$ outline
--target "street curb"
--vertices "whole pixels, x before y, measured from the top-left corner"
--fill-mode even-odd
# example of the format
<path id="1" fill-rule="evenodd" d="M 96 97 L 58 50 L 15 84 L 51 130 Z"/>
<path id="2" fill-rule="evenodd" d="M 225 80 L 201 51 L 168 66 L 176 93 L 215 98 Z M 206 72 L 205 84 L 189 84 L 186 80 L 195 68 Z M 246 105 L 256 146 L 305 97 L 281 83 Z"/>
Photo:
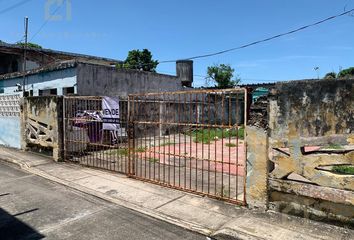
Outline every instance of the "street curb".
<path id="1" fill-rule="evenodd" d="M 220 230 L 219 230 L 212 234 L 211 237 L 217 240 L 264 240 L 264 238 L 262 238 L 251 235 L 241 232 L 231 229 L 225 228 Z"/>
<path id="2" fill-rule="evenodd" d="M 247 223 L 243 228 L 242 226 L 237 227 L 237 221 L 233 222 L 229 226 L 234 226 L 237 228 L 228 227 L 228 223 L 222 226 L 210 228 L 191 222 L 171 216 L 154 209 L 149 209 L 136 204 L 132 203 L 127 200 L 115 198 L 108 195 L 78 184 L 74 182 L 61 179 L 37 168 L 38 165 L 27 164 L 23 158 L 8 154 L 5 156 L 0 156 L 0 161 L 6 162 L 17 166 L 24 171 L 43 178 L 74 190 L 80 193 L 88 195 L 117 205 L 125 208 L 130 209 L 145 215 L 183 228 L 207 236 L 207 239 L 226 240 L 231 240 L 235 239 L 244 240 L 261 240 L 270 239 L 266 231 L 257 232 L 251 229 L 247 229 Z M 57 164 L 53 161 L 49 161 L 43 164 Z M 324 234 L 322 239 L 328 239 Z M 315 239 L 316 239 L 316 236 L 311 236 Z M 242 222 L 239 222 L 241 226 Z M 303 236 L 301 234 L 297 236 Z"/>
<path id="3" fill-rule="evenodd" d="M 22 163 L 14 159 L 10 158 L 9 158 L 2 156 L 0 159 L 0 161 L 3 161 L 16 165 L 22 169 L 27 170 L 31 167 L 25 163 Z"/>
<path id="4" fill-rule="evenodd" d="M 213 231 L 204 227 L 200 225 L 183 220 L 179 219 L 147 209 L 142 207 L 120 199 L 110 197 L 102 193 L 86 188 L 74 183 L 57 178 L 30 167 L 26 164 L 20 163 L 20 162 L 10 158 L 3 158 L 3 156 L 0 160 L 14 164 L 18 165 L 23 170 L 46 179 L 50 181 L 55 182 L 62 185 L 70 188 L 80 192 L 118 205 L 135 211 L 156 219 L 164 221 L 191 231 L 199 233 L 203 235 L 210 236 L 212 235 Z"/>

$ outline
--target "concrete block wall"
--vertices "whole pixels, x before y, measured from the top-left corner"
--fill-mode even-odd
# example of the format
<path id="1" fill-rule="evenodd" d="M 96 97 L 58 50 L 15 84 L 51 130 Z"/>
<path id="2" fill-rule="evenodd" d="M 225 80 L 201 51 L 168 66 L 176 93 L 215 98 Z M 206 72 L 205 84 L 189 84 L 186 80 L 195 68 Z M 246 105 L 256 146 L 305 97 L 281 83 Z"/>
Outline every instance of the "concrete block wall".
<path id="1" fill-rule="evenodd" d="M 334 166 L 342 165 L 354 167 L 354 80 L 310 80 L 306 81 L 297 81 L 277 84 L 272 88 L 268 97 L 267 119 L 250 119 L 246 128 L 247 144 L 247 186 L 246 190 L 247 202 L 249 206 L 265 209 L 271 209 L 286 213 L 323 221 L 329 221 L 354 225 L 354 175 L 337 173 L 333 171 Z"/>
<path id="2" fill-rule="evenodd" d="M 63 160 L 63 115 L 62 117 L 63 97 L 52 96 L 50 97 L 33 97 L 23 98 L 21 116 L 21 136 L 22 134 L 21 147 L 23 150 L 44 151 L 50 151 L 54 160 L 59 161 Z"/>
<path id="3" fill-rule="evenodd" d="M 252 208 L 257 208 L 265 210 L 268 208 L 268 153 L 268 135 L 266 130 L 253 126 L 246 126 L 245 130 L 246 134 L 247 148 L 247 169 L 246 192 L 246 201 L 248 205 Z"/>
<path id="4" fill-rule="evenodd" d="M 130 94 L 137 93 L 160 92 L 184 90 L 182 83 L 179 77 L 149 72 L 125 69 L 116 69 L 115 67 L 111 67 L 89 64 L 83 63 L 79 63 L 77 69 L 77 87 L 79 95 L 94 96 L 113 96 L 126 97 Z"/>

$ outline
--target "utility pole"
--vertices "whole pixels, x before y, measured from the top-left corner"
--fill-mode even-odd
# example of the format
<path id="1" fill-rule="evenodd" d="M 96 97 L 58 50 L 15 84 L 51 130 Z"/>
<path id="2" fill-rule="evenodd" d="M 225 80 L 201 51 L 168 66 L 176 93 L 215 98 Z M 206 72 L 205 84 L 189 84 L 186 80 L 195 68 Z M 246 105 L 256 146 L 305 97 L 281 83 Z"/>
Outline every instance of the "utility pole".
<path id="1" fill-rule="evenodd" d="M 319 72 L 320 68 L 317 66 L 318 67 L 314 67 L 315 72 L 316 70 L 317 75 L 317 79 L 321 78 L 319 76 Z"/>
<path id="2" fill-rule="evenodd" d="M 23 97 L 25 97 L 25 92 L 26 92 L 25 88 L 26 84 L 26 72 L 27 68 L 26 63 L 27 47 L 28 43 L 28 17 L 25 17 L 25 39 L 23 61 Z"/>

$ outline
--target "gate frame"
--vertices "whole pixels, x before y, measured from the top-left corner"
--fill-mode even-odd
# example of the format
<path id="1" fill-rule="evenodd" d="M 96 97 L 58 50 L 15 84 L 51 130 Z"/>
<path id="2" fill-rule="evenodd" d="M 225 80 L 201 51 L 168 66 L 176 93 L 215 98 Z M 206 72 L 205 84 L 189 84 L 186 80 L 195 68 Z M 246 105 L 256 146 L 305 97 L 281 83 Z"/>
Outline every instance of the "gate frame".
<path id="1" fill-rule="evenodd" d="M 245 88 L 234 88 L 230 89 L 211 89 L 191 90 L 166 92 L 146 93 L 130 94 L 123 100 L 127 101 L 127 107 L 125 127 L 127 131 L 127 155 L 124 161 L 125 167 L 124 172 L 103 168 L 109 171 L 114 171 L 118 173 L 124 174 L 128 177 L 170 188 L 175 189 L 194 194 L 204 196 L 240 205 L 247 205 L 246 201 L 247 197 L 246 189 L 247 175 L 247 131 L 246 133 L 248 116 L 248 90 Z M 237 112 L 244 104 L 243 121 L 244 136 L 243 140 L 244 148 L 243 150 L 244 154 L 243 171 L 241 170 L 244 174 L 243 179 L 237 180 L 240 175 L 236 170 L 236 175 L 230 175 L 230 167 L 228 173 L 223 170 L 221 174 L 228 174 L 229 180 L 230 182 L 230 176 L 236 177 L 236 192 L 235 196 L 231 196 L 231 192 L 224 194 L 224 186 L 221 182 L 221 188 L 219 189 L 220 183 L 218 183 L 218 188 L 215 181 L 215 191 L 209 191 L 211 182 L 209 178 L 205 183 L 208 183 L 208 192 L 205 192 L 197 188 L 188 187 L 176 184 L 169 181 L 167 182 L 159 177 L 158 179 L 147 177 L 139 176 L 138 172 L 138 168 L 135 164 L 139 161 L 135 153 L 136 144 L 135 133 L 135 127 L 139 124 L 139 120 L 135 120 L 136 113 L 135 108 L 136 101 L 140 101 L 138 97 L 161 96 L 190 96 L 195 95 L 212 94 L 212 93 L 219 94 L 223 97 L 222 104 L 224 104 L 224 97 L 233 94 L 239 94 L 244 102 L 245 103 L 234 106 L 230 104 L 227 111 L 232 113 L 235 108 L 235 115 L 237 121 L 238 117 Z M 103 96 L 64 96 L 63 99 L 63 149 L 64 161 L 68 161 L 67 148 L 68 143 L 66 138 L 67 132 L 66 126 L 68 122 L 67 109 L 67 99 L 97 100 Z M 200 127 L 204 130 L 207 125 L 210 131 L 212 129 L 223 128 L 221 129 L 233 128 L 240 129 L 241 124 L 230 125 L 230 119 L 228 124 L 225 124 L 223 119 L 221 124 L 211 122 L 206 124 L 204 122 L 200 124 L 196 123 L 194 124 L 192 118 L 185 123 L 179 122 L 175 125 L 183 124 L 189 127 L 193 126 Z M 170 126 L 169 122 L 163 122 L 160 119 L 155 123 Z M 190 107 L 199 101 L 194 100 L 186 105 Z M 222 170 L 224 168 L 224 155 L 222 155 L 221 165 Z M 196 161 L 201 160 L 203 165 L 206 162 L 204 158 L 199 159 L 197 154 Z M 100 168 L 100 166 L 89 166 L 87 167 Z M 201 179 L 196 175 L 195 180 L 197 181 Z M 237 194 L 237 189 L 240 189 L 240 194 Z M 161 102 L 163 103 L 166 99 L 162 98 Z M 236 164 L 240 158 L 236 157 Z M 242 193 L 243 197 L 237 198 Z M 192 154 L 188 158 L 193 159 Z M 186 175 L 184 175 L 184 181 L 186 181 Z M 189 175 L 191 181 L 193 175 Z M 230 183 L 229 181 L 228 189 L 230 190 Z M 221 190 L 220 197 L 218 191 Z M 196 149 L 197 153 L 201 150 Z M 215 158 L 215 164 L 218 162 Z M 202 179 L 202 187 L 204 183 Z M 174 179 L 177 177 L 174 174 Z M 218 150 L 222 152 L 224 150 Z M 210 147 L 208 151 L 210 152 Z M 198 170 L 198 162 L 197 165 Z"/>
<path id="2" fill-rule="evenodd" d="M 246 193 L 247 185 L 247 134 L 246 130 L 248 118 L 248 100 L 249 94 L 247 88 L 230 88 L 228 89 L 211 89 L 193 90 L 179 91 L 163 92 L 143 93 L 129 94 L 128 97 L 128 137 L 129 149 L 128 166 L 128 170 L 126 174 L 128 177 L 142 181 L 177 190 L 202 196 L 206 196 L 210 198 L 244 206 L 248 205 L 247 204 L 247 191 Z M 149 96 L 166 95 L 189 94 L 216 93 L 220 93 L 226 93 L 224 92 L 232 93 L 240 93 L 244 94 L 244 149 L 245 159 L 244 166 L 243 189 L 243 200 L 233 199 L 220 197 L 218 196 L 189 189 L 183 188 L 162 182 L 140 177 L 136 175 L 135 160 L 135 156 L 134 151 L 135 147 L 134 128 L 135 125 L 131 109 L 135 110 L 134 109 L 134 98 L 138 97 Z"/>

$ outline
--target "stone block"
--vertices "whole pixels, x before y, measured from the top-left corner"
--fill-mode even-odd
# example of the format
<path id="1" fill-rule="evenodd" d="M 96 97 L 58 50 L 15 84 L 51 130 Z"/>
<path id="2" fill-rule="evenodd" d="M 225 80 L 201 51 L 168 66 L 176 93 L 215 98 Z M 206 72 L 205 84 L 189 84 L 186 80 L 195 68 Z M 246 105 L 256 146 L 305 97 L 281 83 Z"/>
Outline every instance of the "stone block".
<path id="1" fill-rule="evenodd" d="M 247 157 L 247 168 L 246 191 L 246 200 L 249 207 L 254 208 L 259 208 L 266 209 L 268 201 L 268 185 L 267 181 L 268 177 L 268 138 L 267 134 L 264 129 L 259 128 L 251 126 L 246 126 Z"/>

